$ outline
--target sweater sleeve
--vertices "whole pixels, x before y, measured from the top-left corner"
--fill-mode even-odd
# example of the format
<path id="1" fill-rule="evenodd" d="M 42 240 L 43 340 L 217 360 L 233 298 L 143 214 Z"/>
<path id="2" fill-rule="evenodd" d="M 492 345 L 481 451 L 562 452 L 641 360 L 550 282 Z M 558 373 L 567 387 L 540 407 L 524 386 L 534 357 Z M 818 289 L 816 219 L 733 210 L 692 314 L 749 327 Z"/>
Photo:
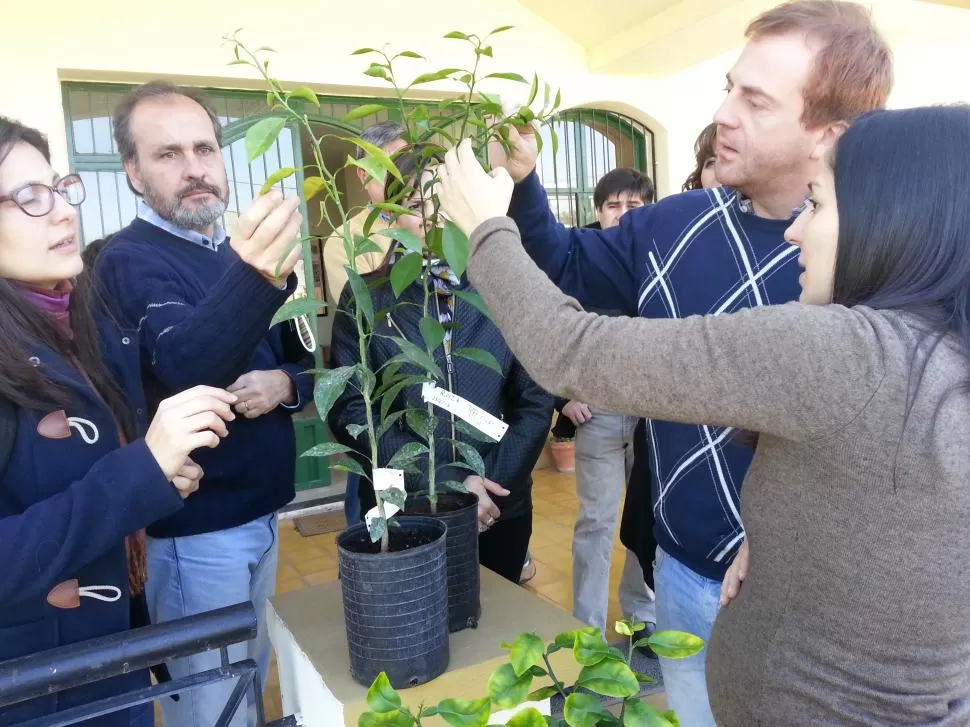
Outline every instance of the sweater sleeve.
<path id="1" fill-rule="evenodd" d="M 273 287 L 252 267 L 237 258 L 228 268 L 215 286 L 195 305 L 187 301 L 183 282 L 175 271 L 151 256 L 135 255 L 121 245 L 111 245 L 97 259 L 97 277 L 112 309 L 125 326 L 139 330 L 141 348 L 155 375 L 175 392 L 197 385 L 228 386 L 247 370 L 255 350 L 268 331 L 272 317 L 295 287 L 295 276 L 291 276 L 284 290 Z"/>
<path id="2" fill-rule="evenodd" d="M 95 464 L 85 477 L 72 483 L 65 490 L 32 505 L 21 513 L 0 518 L 0 561 L 5 565 L 0 571 L 0 609 L 45 596 L 52 587 L 121 542 L 125 536 L 178 511 L 182 506 L 182 499 L 165 477 L 142 439 L 105 456 Z"/>
<path id="3" fill-rule="evenodd" d="M 530 176 L 516 186 L 508 213 L 521 231 L 522 246 L 536 263 L 563 292 L 576 298 L 586 307 L 622 311 L 631 316 L 637 311 L 636 296 L 642 280 L 637 271 L 641 268 L 636 259 L 637 239 L 651 238 L 656 210 L 655 205 L 647 205 L 623 215 L 619 226 L 604 230 L 563 226 L 552 213 L 547 195 L 534 171 Z"/>
<path id="4" fill-rule="evenodd" d="M 883 349 L 870 321 L 860 312 L 840 306 L 806 306 L 795 303 L 750 309 L 734 314 L 667 320 L 606 317 L 584 312 L 576 301 L 561 293 L 534 265 L 520 245 L 516 227 L 508 218 L 493 218 L 474 231 L 470 241 L 469 276 L 491 310 L 512 351 L 540 385 L 552 391 L 620 413 L 687 423 L 732 426 L 793 439 L 803 439 L 843 427 L 865 406 L 884 376 Z"/>

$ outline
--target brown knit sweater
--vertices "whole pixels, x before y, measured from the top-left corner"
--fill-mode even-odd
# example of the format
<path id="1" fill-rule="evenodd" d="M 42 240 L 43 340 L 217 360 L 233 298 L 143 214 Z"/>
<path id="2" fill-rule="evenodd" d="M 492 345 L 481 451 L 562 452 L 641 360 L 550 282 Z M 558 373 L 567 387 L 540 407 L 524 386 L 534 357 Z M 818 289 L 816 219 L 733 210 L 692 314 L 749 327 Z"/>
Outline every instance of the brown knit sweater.
<path id="1" fill-rule="evenodd" d="M 731 315 L 664 320 L 601 317 L 586 313 L 543 275 L 522 249 L 514 222 L 496 217 L 472 234 L 469 274 L 517 357 L 541 387 L 620 413 L 684 422 L 731 426 L 761 432 L 757 454 L 743 486 L 742 513 L 750 545 L 750 572 L 736 601 L 720 612 L 708 649 L 707 668 L 711 706 L 720 727 L 951 725 L 970 725 L 970 396 L 963 387 L 970 375 L 964 354 L 948 340 L 933 348 L 915 318 L 892 311 L 792 304 L 752 309 Z M 914 357 L 926 364 L 920 379 L 912 364 Z"/>

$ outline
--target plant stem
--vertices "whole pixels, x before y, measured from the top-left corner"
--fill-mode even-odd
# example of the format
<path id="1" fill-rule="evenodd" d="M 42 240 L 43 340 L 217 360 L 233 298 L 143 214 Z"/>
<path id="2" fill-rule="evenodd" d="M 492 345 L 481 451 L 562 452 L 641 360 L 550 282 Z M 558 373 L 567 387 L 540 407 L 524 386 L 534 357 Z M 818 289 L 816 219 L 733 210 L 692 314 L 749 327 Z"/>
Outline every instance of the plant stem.
<path id="1" fill-rule="evenodd" d="M 469 83 L 469 89 L 459 134 L 457 140 L 459 144 L 462 142 L 467 124 L 468 116 L 469 116 L 475 87 L 477 79 L 477 71 L 480 63 L 481 55 L 478 51 L 481 47 L 480 41 L 475 44 L 476 53 L 475 62 L 471 75 L 471 79 Z"/>
<path id="2" fill-rule="evenodd" d="M 562 684 L 555 675 L 553 668 L 549 659 L 548 651 L 542 655 L 548 674 L 552 681 L 553 685 L 565 700 L 567 696 Z"/>

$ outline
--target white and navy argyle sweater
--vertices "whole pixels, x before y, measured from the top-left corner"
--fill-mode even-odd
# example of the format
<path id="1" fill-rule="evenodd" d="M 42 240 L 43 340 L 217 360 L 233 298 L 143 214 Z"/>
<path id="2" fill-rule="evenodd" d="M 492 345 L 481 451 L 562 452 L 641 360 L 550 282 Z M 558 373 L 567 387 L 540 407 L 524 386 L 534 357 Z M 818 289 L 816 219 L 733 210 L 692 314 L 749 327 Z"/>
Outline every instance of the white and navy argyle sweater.
<path id="1" fill-rule="evenodd" d="M 536 262 L 563 291 L 591 309 L 620 309 L 627 315 L 654 318 L 672 318 L 732 312 L 749 306 L 786 303 L 799 297 L 797 249 L 784 241 L 783 234 L 790 221 L 761 219 L 746 209 L 736 191 L 726 188 L 681 193 L 624 214 L 620 226 L 606 230 L 564 227 L 555 220 L 536 174 L 516 186 L 509 213 L 521 231 L 524 247 Z M 656 541 L 668 553 L 704 577 L 720 580 L 745 536 L 739 513 L 739 493 L 754 452 L 736 441 L 731 428 L 650 420 L 648 426 Z"/>

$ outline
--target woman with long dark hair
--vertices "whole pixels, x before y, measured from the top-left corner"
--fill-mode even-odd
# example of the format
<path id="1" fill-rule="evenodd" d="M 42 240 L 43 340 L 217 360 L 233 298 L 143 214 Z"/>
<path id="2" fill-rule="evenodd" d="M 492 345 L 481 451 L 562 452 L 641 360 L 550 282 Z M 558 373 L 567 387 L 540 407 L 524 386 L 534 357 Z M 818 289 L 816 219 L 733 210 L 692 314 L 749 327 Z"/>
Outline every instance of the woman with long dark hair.
<path id="1" fill-rule="evenodd" d="M 143 553 L 136 533 L 147 525 L 179 510 L 184 499 L 197 489 L 203 472 L 187 458 L 195 448 L 217 446 L 232 415 L 233 394 L 200 386 L 163 402 L 147 430 L 135 333 L 126 334 L 100 314 L 89 278 L 83 272 L 76 206 L 84 200 L 84 185 L 77 175 L 60 176 L 51 169 L 48 143 L 39 131 L 0 116 L 0 341 L 0 438 L 0 563 L 0 661 L 123 631 L 130 627 L 129 598 L 144 585 Z M 1 708 L 0 725 L 11 725 L 150 684 L 147 672 L 143 671 Z M 96 719 L 98 727 L 150 726 L 154 721 L 150 704 Z"/>
<path id="2" fill-rule="evenodd" d="M 694 147 L 695 168 L 688 176 L 682 186 L 682 191 L 687 191 L 710 188 L 720 186 L 716 178 L 715 167 L 716 156 L 715 152 L 716 134 L 717 129 L 715 123 L 711 123 L 703 129 L 696 139 Z"/>
<path id="3" fill-rule="evenodd" d="M 786 235 L 800 250 L 801 302 L 722 315 L 670 320 L 601 318 L 584 312 L 538 271 L 521 247 L 516 227 L 504 217 L 513 184 L 505 173 L 485 174 L 466 147 L 448 154 L 440 195 L 444 210 L 471 235 L 470 274 L 513 349 L 540 385 L 626 414 L 735 427 L 759 433 L 757 453 L 744 484 L 742 513 L 750 549 L 750 570 L 735 600 L 720 612 L 708 648 L 707 673 L 711 707 L 719 725 L 965 725 L 970 723 L 970 583 L 967 567 L 970 539 L 970 209 L 966 199 L 970 183 L 970 107 L 960 106 L 877 112 L 862 118 L 844 133 L 830 162 L 814 177 L 805 209 Z"/>
<path id="4" fill-rule="evenodd" d="M 484 442 L 461 433 L 452 415 L 439 411 L 435 462 L 438 482 L 458 481 L 479 498 L 479 557 L 481 564 L 513 582 L 519 582 L 532 530 L 532 471 L 547 438 L 554 399 L 535 384 L 510 352 L 496 326 L 485 315 L 454 293 L 471 290 L 466 277 L 457 275 L 443 260 L 427 260 L 431 314 L 446 328 L 445 340 L 434 351 L 435 359 L 447 377 L 447 388 L 510 425 L 501 442 Z M 387 275 L 401 252 L 392 247 L 384 266 L 365 278 L 371 284 L 374 310 L 388 310 L 398 301 L 400 305 L 375 323 L 375 334 L 369 337 L 369 364 L 376 371 L 401 352 L 391 338 L 399 337 L 425 348 L 420 328 L 425 295 L 423 274 L 396 299 Z M 399 200 L 412 214 L 400 215 L 393 224 L 422 238 L 428 233 L 423 224 L 432 218 L 433 202 L 428 184 L 430 178 L 429 165 L 435 163 L 428 147 L 412 147 L 402 151 L 394 158 L 405 185 L 388 176 L 385 199 Z M 328 423 L 338 441 L 358 451 L 365 468 L 370 447 L 364 433 L 358 439 L 347 434 L 347 426 L 366 424 L 362 396 L 350 385 L 331 410 Z M 346 285 L 334 322 L 331 356 L 334 366 L 353 366 L 359 362 L 359 337 L 350 309 L 351 287 Z M 387 459 L 406 444 L 427 442 L 401 418 L 380 439 L 378 450 Z M 485 479 L 450 464 L 461 460 L 451 440 L 461 440 L 477 450 L 485 465 Z M 424 408 L 420 386 L 411 386 L 399 393 L 387 413 L 392 414 L 406 407 Z M 502 375 L 462 355 L 462 349 L 479 348 L 491 353 L 502 369 Z M 410 492 L 427 490 L 427 475 L 406 474 L 406 487 Z M 371 486 L 360 486 L 362 513 L 376 504 Z M 427 456 L 422 456 L 415 465 L 426 473 L 429 465 Z M 416 367 L 408 373 L 422 373 Z"/>

